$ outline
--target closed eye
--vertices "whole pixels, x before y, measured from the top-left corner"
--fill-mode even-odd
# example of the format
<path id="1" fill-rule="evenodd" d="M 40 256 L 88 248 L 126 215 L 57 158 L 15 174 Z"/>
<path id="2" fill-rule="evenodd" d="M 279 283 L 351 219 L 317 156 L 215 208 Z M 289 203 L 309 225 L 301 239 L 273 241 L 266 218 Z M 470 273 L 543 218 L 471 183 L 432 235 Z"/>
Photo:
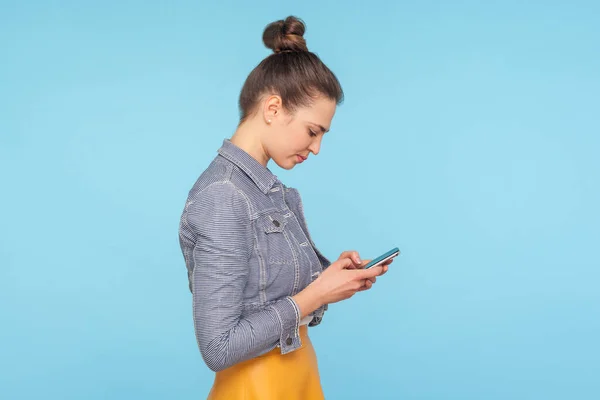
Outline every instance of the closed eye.
<path id="1" fill-rule="evenodd" d="M 311 129 L 309 129 L 309 136 L 314 137 L 318 136 L 316 135 L 318 134 Z"/>

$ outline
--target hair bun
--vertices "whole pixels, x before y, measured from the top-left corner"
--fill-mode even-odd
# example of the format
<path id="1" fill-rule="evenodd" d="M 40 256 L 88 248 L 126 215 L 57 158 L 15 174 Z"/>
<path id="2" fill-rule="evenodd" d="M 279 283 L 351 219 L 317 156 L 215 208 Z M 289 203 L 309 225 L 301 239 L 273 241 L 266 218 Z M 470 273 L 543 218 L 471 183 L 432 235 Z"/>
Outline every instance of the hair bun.
<path id="1" fill-rule="evenodd" d="M 304 52 L 308 51 L 305 40 L 303 36 L 305 32 L 305 25 L 301 19 L 293 16 L 289 16 L 284 20 L 280 20 L 270 23 L 265 29 L 263 33 L 263 41 L 266 47 L 272 49 L 274 53 L 289 52 Z"/>

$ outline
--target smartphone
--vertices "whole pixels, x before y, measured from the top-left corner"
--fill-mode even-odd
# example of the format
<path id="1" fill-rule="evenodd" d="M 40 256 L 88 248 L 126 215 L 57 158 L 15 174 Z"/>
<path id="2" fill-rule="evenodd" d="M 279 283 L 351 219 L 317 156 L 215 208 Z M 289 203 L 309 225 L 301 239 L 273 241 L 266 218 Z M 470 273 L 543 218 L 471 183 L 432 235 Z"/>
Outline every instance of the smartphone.
<path id="1" fill-rule="evenodd" d="M 389 251 L 374 259 L 363 268 L 367 269 L 381 264 L 388 260 L 397 256 L 400 254 L 400 250 L 396 247 Z"/>

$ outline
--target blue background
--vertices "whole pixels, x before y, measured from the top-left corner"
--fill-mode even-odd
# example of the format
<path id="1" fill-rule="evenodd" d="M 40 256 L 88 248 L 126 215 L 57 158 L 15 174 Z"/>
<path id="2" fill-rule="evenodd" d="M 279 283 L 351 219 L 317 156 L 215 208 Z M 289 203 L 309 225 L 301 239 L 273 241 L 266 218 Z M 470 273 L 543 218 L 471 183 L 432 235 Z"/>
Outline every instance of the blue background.
<path id="1" fill-rule="evenodd" d="M 355 249 L 369 259 L 397 245 L 403 253 L 373 289 L 331 306 L 322 325 L 310 331 L 319 356 L 323 388 L 330 399 L 600 399 L 599 184 L 600 7 L 597 2 L 391 2 L 176 2 L 0 2 L 0 305 L 0 396 L 4 399 L 204 399 L 213 379 L 196 346 L 186 272 L 177 237 L 178 221 L 188 190 L 238 124 L 237 96 L 247 74 L 268 52 L 260 38 L 267 23 L 294 13 L 307 21 L 306 42 L 338 76 L 347 94 L 317 157 L 289 172 L 269 164 L 282 181 L 301 190 L 311 233 L 324 253 L 335 259 L 342 250 Z"/>

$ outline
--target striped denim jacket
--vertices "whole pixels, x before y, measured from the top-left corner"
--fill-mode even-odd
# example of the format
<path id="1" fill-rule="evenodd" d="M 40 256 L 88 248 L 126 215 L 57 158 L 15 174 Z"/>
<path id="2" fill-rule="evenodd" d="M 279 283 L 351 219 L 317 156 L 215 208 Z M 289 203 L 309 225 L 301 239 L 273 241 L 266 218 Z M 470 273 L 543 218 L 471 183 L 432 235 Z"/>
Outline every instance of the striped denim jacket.
<path id="1" fill-rule="evenodd" d="M 215 158 L 200 176 L 190 191 L 180 220 L 179 240 L 188 272 L 189 286 L 192 293 L 194 326 L 198 345 L 204 361 L 211 370 L 218 371 L 240 362 L 263 354 L 279 346 L 283 355 L 302 346 L 299 334 L 300 311 L 292 297 L 314 281 L 331 262 L 317 250 L 308 232 L 298 190 L 284 186 L 271 171 L 263 166 L 242 149 L 225 139 Z M 308 326 L 314 326 L 320 323 L 328 305 L 324 305 L 312 313 L 313 318 Z"/>

